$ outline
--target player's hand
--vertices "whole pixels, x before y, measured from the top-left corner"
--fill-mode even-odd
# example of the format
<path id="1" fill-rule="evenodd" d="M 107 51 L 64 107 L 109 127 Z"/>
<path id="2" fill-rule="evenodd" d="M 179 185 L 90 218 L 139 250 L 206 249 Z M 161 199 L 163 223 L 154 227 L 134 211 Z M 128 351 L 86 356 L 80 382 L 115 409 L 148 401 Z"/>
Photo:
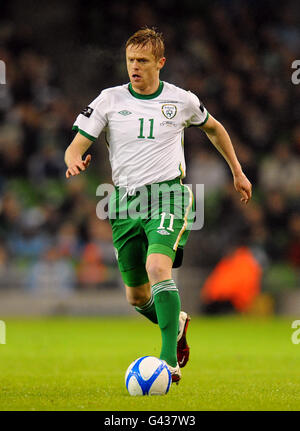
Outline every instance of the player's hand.
<path id="1" fill-rule="evenodd" d="M 78 175 L 88 167 L 90 163 L 91 159 L 91 155 L 87 155 L 84 161 L 81 157 L 73 163 L 72 166 L 69 166 L 66 172 L 66 178 L 68 178 L 71 176 L 73 176 Z"/>
<path id="2" fill-rule="evenodd" d="M 234 186 L 236 190 L 236 191 L 240 193 L 242 197 L 240 199 L 242 203 L 247 204 L 251 198 L 252 196 L 252 185 L 243 172 L 240 173 L 234 176 Z"/>

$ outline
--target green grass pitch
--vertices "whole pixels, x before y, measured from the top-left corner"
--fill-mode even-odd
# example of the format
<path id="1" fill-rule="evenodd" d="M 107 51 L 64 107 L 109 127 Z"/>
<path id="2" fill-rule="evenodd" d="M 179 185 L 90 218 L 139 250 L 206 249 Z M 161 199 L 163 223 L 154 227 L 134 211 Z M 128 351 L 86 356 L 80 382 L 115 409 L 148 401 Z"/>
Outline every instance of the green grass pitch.
<path id="1" fill-rule="evenodd" d="M 57 317 L 38 319 L 3 319 L 6 323 L 6 344 L 0 345 L 0 367 L 1 371 L 0 394 L 0 410 L 62 410 L 143 411 L 258 410 L 300 410 L 300 346 L 291 342 L 293 318 L 252 318 L 239 316 L 212 318 L 192 317 L 189 329 L 188 340 L 191 347 L 190 361 L 182 371 L 183 377 L 179 385 L 173 385 L 166 396 L 130 397 L 126 390 L 123 378 L 128 365 L 139 356 L 148 355 L 160 356 L 160 333 L 158 327 L 140 316 L 124 318 Z"/>

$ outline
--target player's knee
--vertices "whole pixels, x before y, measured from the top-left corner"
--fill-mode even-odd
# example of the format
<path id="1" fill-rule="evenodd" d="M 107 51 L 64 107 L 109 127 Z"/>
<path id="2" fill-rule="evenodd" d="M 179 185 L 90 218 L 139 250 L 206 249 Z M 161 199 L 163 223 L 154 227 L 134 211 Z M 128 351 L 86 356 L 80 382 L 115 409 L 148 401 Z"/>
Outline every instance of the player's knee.
<path id="1" fill-rule="evenodd" d="M 152 262 L 147 265 L 146 269 L 150 280 L 162 280 L 165 278 L 167 271 L 167 269 L 161 262 L 157 261 L 156 262 Z"/>
<path id="2" fill-rule="evenodd" d="M 163 254 L 157 253 L 153 253 L 148 256 L 146 264 L 146 268 L 149 280 L 150 280 L 151 284 L 163 281 L 164 280 L 172 278 L 172 268 L 173 260 L 168 256 Z"/>
<path id="3" fill-rule="evenodd" d="M 134 306 L 138 306 L 137 307 L 143 304 L 142 303 L 142 302 L 140 298 L 132 297 L 128 298 L 127 296 L 127 301 L 128 301 L 130 305 Z"/>
<path id="4" fill-rule="evenodd" d="M 148 298 L 143 294 L 142 294 L 139 292 L 128 292 L 127 290 L 126 298 L 127 296 L 127 300 L 130 305 L 139 307 L 145 304 L 149 298 Z"/>

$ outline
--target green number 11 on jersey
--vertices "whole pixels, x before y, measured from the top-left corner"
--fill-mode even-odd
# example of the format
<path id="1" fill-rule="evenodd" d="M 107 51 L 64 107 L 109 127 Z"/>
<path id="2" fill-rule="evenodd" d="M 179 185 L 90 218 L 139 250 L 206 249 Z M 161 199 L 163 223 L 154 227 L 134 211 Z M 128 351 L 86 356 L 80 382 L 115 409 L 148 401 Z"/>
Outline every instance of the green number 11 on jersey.
<path id="1" fill-rule="evenodd" d="M 144 132 L 144 118 L 139 118 L 140 124 L 140 132 L 138 137 L 136 138 L 145 139 Z M 149 136 L 147 136 L 147 139 L 155 139 L 155 136 L 154 138 L 153 133 L 154 119 L 149 119 L 150 125 L 150 129 Z"/>

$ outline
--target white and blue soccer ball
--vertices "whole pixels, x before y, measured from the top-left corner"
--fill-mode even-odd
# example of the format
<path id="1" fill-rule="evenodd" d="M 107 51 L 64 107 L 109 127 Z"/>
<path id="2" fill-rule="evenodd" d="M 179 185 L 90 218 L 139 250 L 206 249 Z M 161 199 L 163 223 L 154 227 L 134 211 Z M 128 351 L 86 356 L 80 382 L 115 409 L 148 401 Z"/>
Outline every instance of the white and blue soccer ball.
<path id="1" fill-rule="evenodd" d="M 168 393 L 171 383 L 171 374 L 165 362 L 164 361 L 153 356 L 144 356 L 137 359 L 129 365 L 125 375 L 125 384 L 129 394 L 133 396 L 152 395 L 163 395 Z"/>

